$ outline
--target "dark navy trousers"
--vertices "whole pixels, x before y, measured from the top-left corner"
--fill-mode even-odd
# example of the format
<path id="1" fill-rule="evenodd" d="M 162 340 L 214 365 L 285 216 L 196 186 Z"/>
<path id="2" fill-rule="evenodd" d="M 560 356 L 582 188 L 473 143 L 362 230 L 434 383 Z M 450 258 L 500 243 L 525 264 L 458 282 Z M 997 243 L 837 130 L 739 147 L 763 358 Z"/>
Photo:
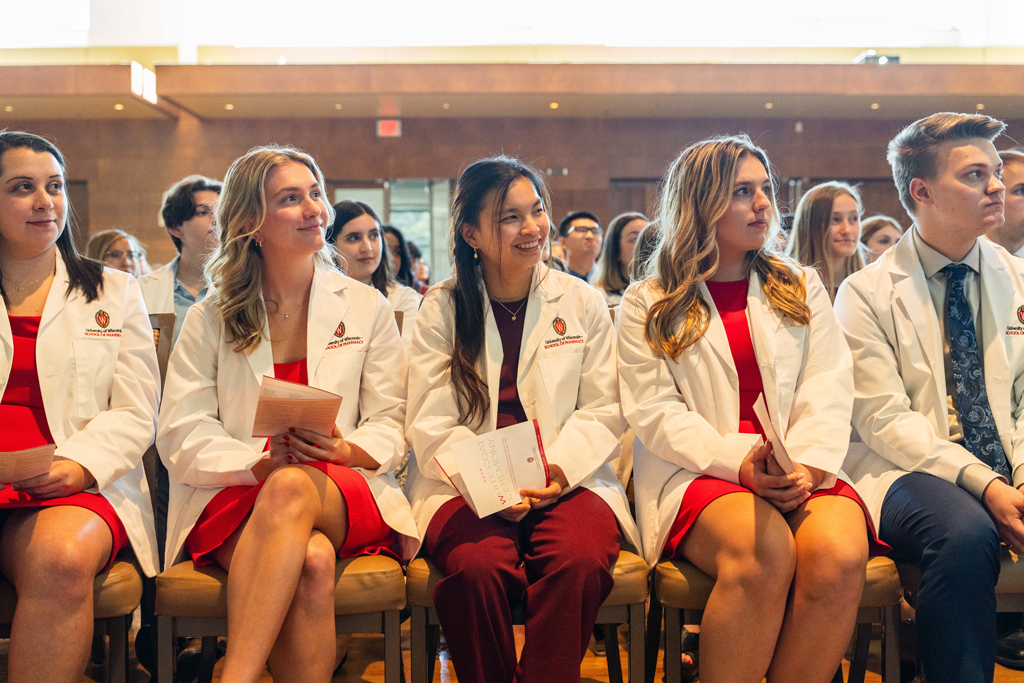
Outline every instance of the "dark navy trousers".
<path id="1" fill-rule="evenodd" d="M 927 679 L 931 683 L 990 683 L 994 676 L 996 632 L 996 612 L 995 587 L 999 575 L 1000 541 L 994 524 L 981 502 L 960 487 L 934 476 L 922 473 L 911 473 L 898 479 L 884 498 L 879 528 L 880 538 L 892 547 L 891 557 L 894 561 L 919 564 L 921 581 L 916 603 L 918 646 Z"/>

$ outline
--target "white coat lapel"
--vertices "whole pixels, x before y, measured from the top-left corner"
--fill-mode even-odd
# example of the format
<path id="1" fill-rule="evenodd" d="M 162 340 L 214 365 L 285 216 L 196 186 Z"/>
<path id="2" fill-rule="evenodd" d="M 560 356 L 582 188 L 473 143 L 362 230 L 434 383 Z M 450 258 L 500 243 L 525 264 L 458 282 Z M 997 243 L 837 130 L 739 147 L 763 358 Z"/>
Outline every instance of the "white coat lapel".
<path id="1" fill-rule="evenodd" d="M 777 349 L 780 335 L 788 333 L 782 325 L 781 319 L 775 311 L 769 308 L 764 298 L 762 287 L 757 273 L 752 271 L 749 280 L 749 287 L 747 297 L 747 313 L 755 358 L 759 366 L 767 407 L 774 420 L 780 422 L 779 427 L 784 429 L 784 422 L 778 414 L 781 397 L 779 393 L 779 375 L 776 366 Z"/>
<path id="2" fill-rule="evenodd" d="M 563 287 L 542 263 L 535 267 L 524 323 L 524 335 L 521 342 L 518 377 L 518 383 L 522 384 L 533 364 L 544 339 L 553 332 L 552 324 L 558 315 L 558 303 L 564 292 Z"/>
<path id="3" fill-rule="evenodd" d="M 485 305 L 485 337 L 484 360 L 484 379 L 488 386 L 489 402 L 489 422 L 487 431 L 492 431 L 496 428 L 500 382 L 500 373 L 503 360 L 503 348 L 496 322 L 485 288 L 481 282 L 481 287 L 484 291 Z"/>
<path id="4" fill-rule="evenodd" d="M 350 306 L 340 295 L 349 286 L 341 275 L 317 268 L 312 285 L 308 310 L 307 327 L 307 370 L 311 383 L 316 376 L 320 362 L 327 347 L 332 341 Z"/>
<path id="5" fill-rule="evenodd" d="M 4 307 L 4 311 L 0 311 L 0 398 L 2 398 L 8 381 L 11 367 L 13 360 L 13 335 L 6 307 Z"/>
<path id="6" fill-rule="evenodd" d="M 1011 383 L 1006 348 L 1006 330 L 1011 321 L 1010 316 L 1016 314 L 1011 309 L 1013 301 L 1014 289 L 1011 275 L 1006 272 L 1006 265 L 995 251 L 983 239 L 981 247 L 981 310 L 985 376 L 987 395 L 1000 434 L 1010 434 L 1014 426 L 1011 419 Z M 1010 453 L 1008 441 L 1004 443 L 1005 452 Z"/>
<path id="7" fill-rule="evenodd" d="M 901 239 L 893 249 L 894 255 L 890 269 L 890 275 L 897 298 L 898 306 L 905 316 L 905 325 L 915 331 L 920 341 L 926 359 L 932 371 L 936 388 L 944 391 L 946 384 L 943 346 L 937 314 L 930 295 L 926 278 L 913 239 Z M 945 404 L 944 396 L 936 395 L 935 399 L 941 404 Z"/>
<path id="8" fill-rule="evenodd" d="M 255 349 L 246 352 L 247 361 L 258 383 L 262 384 L 262 379 L 265 375 L 273 377 L 274 373 L 272 347 L 270 340 L 269 323 L 266 313 L 265 304 L 261 293 L 260 300 L 260 305 L 264 307 L 264 320 L 261 335 L 261 341 Z"/>
<path id="9" fill-rule="evenodd" d="M 724 324 L 707 287 L 702 281 L 699 286 L 700 294 L 708 304 L 709 310 L 709 325 L 703 336 L 702 343 L 706 342 L 720 358 L 722 363 L 731 370 L 730 378 L 736 378 L 737 374 Z"/>
<path id="10" fill-rule="evenodd" d="M 55 275 L 46 299 L 41 317 L 39 330 L 40 335 L 69 302 L 81 296 L 81 292 L 76 289 L 69 296 L 65 297 L 69 284 L 69 277 L 63 260 L 58 252 L 56 256 Z M 100 304 L 96 303 L 98 310 Z"/>

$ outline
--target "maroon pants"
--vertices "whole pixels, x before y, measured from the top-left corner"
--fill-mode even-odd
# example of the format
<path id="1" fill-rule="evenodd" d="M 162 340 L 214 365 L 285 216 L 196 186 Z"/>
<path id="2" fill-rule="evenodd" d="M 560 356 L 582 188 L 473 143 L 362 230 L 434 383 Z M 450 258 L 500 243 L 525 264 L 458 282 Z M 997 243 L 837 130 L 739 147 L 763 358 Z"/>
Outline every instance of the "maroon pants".
<path id="1" fill-rule="evenodd" d="M 609 568 L 618 556 L 620 535 L 613 512 L 599 496 L 581 487 L 548 507 L 531 511 L 520 523 L 510 523 L 496 514 L 480 520 L 460 496 L 445 503 L 430 521 L 425 540 L 427 553 L 446 576 L 435 587 L 433 599 L 460 683 L 537 683 L 541 682 L 564 683 L 580 680 L 580 664 L 585 654 L 600 606 L 613 587 L 613 581 Z M 526 601 L 526 641 L 517 667 L 510 602 Z"/>

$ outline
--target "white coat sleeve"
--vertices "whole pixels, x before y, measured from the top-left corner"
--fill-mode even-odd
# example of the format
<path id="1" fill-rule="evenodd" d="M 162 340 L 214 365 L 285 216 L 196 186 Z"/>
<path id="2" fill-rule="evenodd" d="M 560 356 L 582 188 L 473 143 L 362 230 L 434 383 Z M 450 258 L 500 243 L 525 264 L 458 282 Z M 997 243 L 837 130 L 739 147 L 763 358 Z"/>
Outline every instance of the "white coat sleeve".
<path id="1" fill-rule="evenodd" d="M 871 301 L 872 293 L 864 290 L 863 282 L 847 280 L 839 289 L 835 304 L 836 313 L 852 353 L 854 373 L 854 397 L 852 424 L 864 444 L 874 452 L 904 470 L 926 472 L 956 485 L 962 470 L 968 465 L 980 462 L 962 446 L 939 436 L 926 416 L 913 409 L 901 376 L 899 362 L 892 344 L 896 332 L 887 330 Z"/>
<path id="2" fill-rule="evenodd" d="M 807 339 L 801 370 L 796 380 L 785 443 L 791 458 L 802 465 L 822 470 L 827 474 L 818 487 L 825 490 L 835 485 L 836 477 L 849 450 L 854 385 L 852 359 L 846 340 L 835 316 L 829 296 L 816 273 L 812 271 L 804 277 L 807 289 L 807 303 L 811 310 L 811 321 L 806 331 Z"/>
<path id="3" fill-rule="evenodd" d="M 571 490 L 590 478 L 598 468 L 618 455 L 620 437 L 624 428 L 618 392 L 617 353 L 616 335 L 604 298 L 596 289 L 586 289 L 585 318 L 587 323 L 586 340 L 583 355 L 576 409 L 562 425 L 554 442 L 544 447 L 548 462 L 559 466 L 565 475 Z"/>
<path id="4" fill-rule="evenodd" d="M 393 310 L 384 297 L 378 293 L 373 327 L 364 357 L 359 393 L 359 420 L 356 430 L 342 436 L 348 441 L 357 445 L 379 463 L 379 467 L 369 473 L 375 476 L 385 475 L 401 461 L 407 449 L 404 432 L 406 406 L 407 364 L 401 338 L 394 322 Z"/>
<path id="5" fill-rule="evenodd" d="M 448 366 L 452 353 L 452 341 L 450 337 L 454 316 L 449 295 L 442 285 L 430 290 L 424 297 L 415 326 L 409 362 L 409 399 L 406 420 L 406 435 L 415 454 L 419 470 L 424 476 L 449 483 L 447 474 L 453 477 L 457 470 L 451 451 L 451 444 L 477 436 L 473 430 L 461 423 L 454 387 L 451 381 Z"/>
<path id="6" fill-rule="evenodd" d="M 1012 486 L 1019 487 L 1024 485 L 1024 367 L 1017 368 L 1017 374 L 1013 377 L 1013 381 L 1011 398 L 1013 407 L 1014 429 L 1011 438 L 1011 453 L 1007 453 L 1012 471 Z"/>
<path id="7" fill-rule="evenodd" d="M 641 290 L 642 284 L 628 288 L 619 309 L 619 369 L 622 404 L 626 419 L 646 448 L 656 456 L 692 472 L 704 474 L 739 484 L 739 467 L 752 446 L 750 434 L 720 434 L 703 416 L 689 408 L 676 384 L 669 366 L 674 361 L 657 357 L 645 338 L 644 331 L 648 307 Z"/>
<path id="8" fill-rule="evenodd" d="M 159 371 L 151 327 L 139 287 L 134 279 L 130 278 L 126 289 L 125 313 L 115 369 L 106 410 L 102 410 L 80 430 L 57 447 L 56 454 L 74 461 L 86 468 L 95 477 L 97 490 L 102 490 L 135 468 L 153 441 L 158 405 Z"/>
<path id="9" fill-rule="evenodd" d="M 194 306 L 189 310 L 169 361 L 157 434 L 158 451 L 171 477 L 182 483 L 199 488 L 216 488 L 240 485 L 255 485 L 257 481 L 250 468 L 263 458 L 262 453 L 228 433 L 221 422 L 217 387 L 219 350 L 223 333 L 210 314 Z M 236 400 L 255 400 L 239 395 Z"/>

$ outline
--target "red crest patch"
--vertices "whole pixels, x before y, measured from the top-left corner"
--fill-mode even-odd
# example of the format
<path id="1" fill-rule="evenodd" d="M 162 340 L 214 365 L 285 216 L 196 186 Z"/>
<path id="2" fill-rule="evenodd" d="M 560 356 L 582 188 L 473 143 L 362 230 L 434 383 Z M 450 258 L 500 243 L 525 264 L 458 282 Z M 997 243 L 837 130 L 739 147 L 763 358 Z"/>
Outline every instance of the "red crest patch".
<path id="1" fill-rule="evenodd" d="M 1022 323 L 1020 324 L 1024 324 L 1024 306 L 1020 306 L 1017 310 L 1017 314 L 1018 320 Z"/>
<path id="2" fill-rule="evenodd" d="M 345 326 L 343 322 L 341 322 L 336 329 L 334 336 L 338 338 L 342 338 L 345 333 Z"/>
<path id="3" fill-rule="evenodd" d="M 99 310 L 95 315 L 95 320 L 100 328 L 106 328 L 109 324 L 110 320 L 109 315 L 105 310 Z"/>
<path id="4" fill-rule="evenodd" d="M 553 322 L 553 329 L 560 337 L 566 333 L 566 323 L 561 317 L 556 317 Z"/>

